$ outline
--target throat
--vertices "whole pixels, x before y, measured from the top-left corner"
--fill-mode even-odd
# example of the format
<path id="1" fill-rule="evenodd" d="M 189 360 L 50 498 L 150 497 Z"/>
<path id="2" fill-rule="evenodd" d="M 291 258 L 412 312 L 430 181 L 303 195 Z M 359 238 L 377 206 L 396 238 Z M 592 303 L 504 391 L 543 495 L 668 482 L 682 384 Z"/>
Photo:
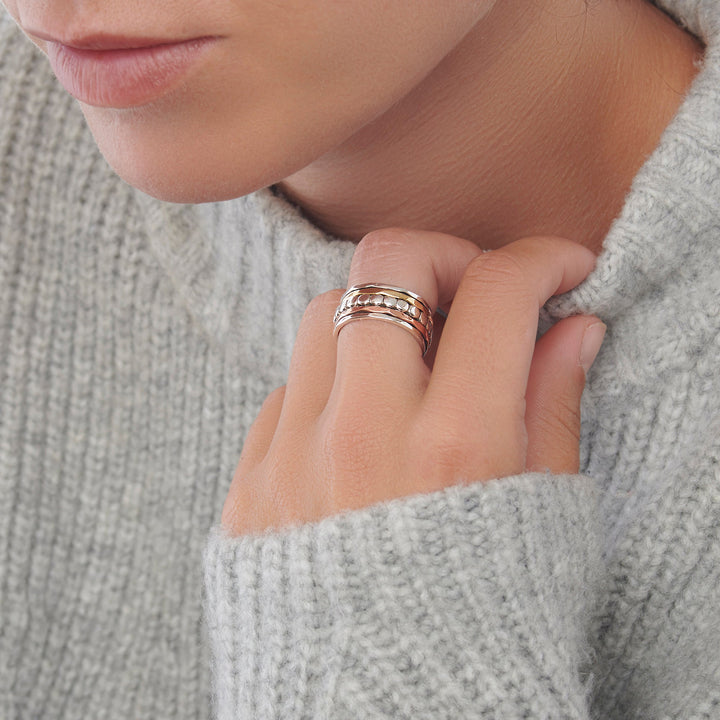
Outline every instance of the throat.
<path id="1" fill-rule="evenodd" d="M 555 0 L 564 13 L 515 3 L 497 3 L 493 12 L 402 101 L 327 154 L 278 185 L 279 190 L 306 213 L 319 227 L 336 236 L 357 240 L 373 229 L 394 226 L 440 231 L 466 238 L 485 248 L 499 247 L 523 236 L 556 235 L 573 239 L 599 252 L 610 225 L 621 210 L 635 175 L 656 147 L 699 69 L 703 46 L 646 0 L 586 4 L 584 0 Z"/>

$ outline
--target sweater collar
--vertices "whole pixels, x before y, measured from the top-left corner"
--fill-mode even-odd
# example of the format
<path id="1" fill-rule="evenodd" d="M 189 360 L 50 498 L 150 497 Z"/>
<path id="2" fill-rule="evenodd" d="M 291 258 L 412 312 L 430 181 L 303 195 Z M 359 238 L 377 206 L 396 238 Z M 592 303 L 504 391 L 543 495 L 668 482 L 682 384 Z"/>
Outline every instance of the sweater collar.
<path id="1" fill-rule="evenodd" d="M 635 178 L 622 210 L 606 237 L 595 270 L 578 288 L 548 303 L 547 309 L 551 317 L 558 318 L 579 313 L 595 313 L 611 321 L 643 297 L 664 286 L 696 280 L 705 273 L 704 266 L 717 266 L 720 245 L 716 240 L 720 219 L 720 127 L 716 119 L 720 117 L 720 46 L 717 40 L 720 17 L 720 8 L 715 4 L 712 15 L 716 27 L 713 34 L 698 33 L 707 45 L 703 67 L 674 119 L 664 133 L 660 143 Z M 695 3 L 693 7 L 703 9 L 709 16 L 708 3 Z M 667 2 L 668 6 L 692 5 L 691 3 Z"/>
<path id="2" fill-rule="evenodd" d="M 279 359 L 285 366 L 303 310 L 313 296 L 331 288 L 344 286 L 355 244 L 326 236 L 285 200 L 268 189 L 228 202 L 194 206 L 169 205 L 139 196 L 152 249 L 174 284 L 181 300 L 212 343 L 238 355 L 278 352 L 281 358 L 267 357 L 268 365 Z M 657 3 L 707 43 L 705 66 L 659 145 L 635 179 L 620 216 L 612 226 L 594 272 L 575 290 L 551 301 L 546 308 L 546 322 L 577 313 L 595 313 L 608 322 L 666 283 L 692 282 L 703 272 L 703 264 L 719 265 L 714 229 L 720 226 L 720 135 L 717 119 L 720 115 L 720 46 L 715 40 L 720 32 L 720 12 L 716 0 L 665 0 Z M 697 242 L 708 244 L 699 254 Z"/>
<path id="3" fill-rule="evenodd" d="M 250 362 L 256 367 L 285 368 L 289 360 L 296 331 L 305 308 L 313 297 L 327 290 L 344 286 L 355 244 L 329 237 L 305 219 L 299 210 L 268 189 L 235 200 L 201 205 L 172 205 L 138 194 L 151 249 L 175 287 L 177 300 L 190 314 L 197 328 L 213 347 L 243 364 Z M 284 382 L 282 373 L 269 381 Z"/>

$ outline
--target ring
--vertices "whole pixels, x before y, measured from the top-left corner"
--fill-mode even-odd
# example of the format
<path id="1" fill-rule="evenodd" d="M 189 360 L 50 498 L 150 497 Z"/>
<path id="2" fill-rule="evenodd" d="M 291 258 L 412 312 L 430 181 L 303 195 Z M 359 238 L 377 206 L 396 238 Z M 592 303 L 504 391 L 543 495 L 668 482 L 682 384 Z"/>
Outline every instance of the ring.
<path id="1" fill-rule="evenodd" d="M 431 343 L 433 328 L 432 310 L 426 301 L 416 294 L 405 289 L 383 284 L 366 284 L 349 288 L 342 297 L 334 316 L 334 333 L 336 337 L 345 325 L 356 320 L 365 319 L 376 319 L 392 322 L 402 327 L 411 333 L 419 343 L 424 357 Z"/>

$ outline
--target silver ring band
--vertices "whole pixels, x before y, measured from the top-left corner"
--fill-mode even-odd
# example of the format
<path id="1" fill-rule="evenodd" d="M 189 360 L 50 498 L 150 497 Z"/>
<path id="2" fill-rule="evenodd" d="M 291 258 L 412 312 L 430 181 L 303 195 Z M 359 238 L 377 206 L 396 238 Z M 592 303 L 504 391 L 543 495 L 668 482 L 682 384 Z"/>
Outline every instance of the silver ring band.
<path id="1" fill-rule="evenodd" d="M 415 293 L 398 287 L 381 284 L 365 284 L 349 288 L 342 297 L 334 317 L 334 335 L 336 336 L 345 325 L 356 320 L 365 319 L 376 319 L 395 323 L 410 332 L 419 343 L 424 357 L 431 343 L 433 327 L 432 311 L 428 303 Z"/>

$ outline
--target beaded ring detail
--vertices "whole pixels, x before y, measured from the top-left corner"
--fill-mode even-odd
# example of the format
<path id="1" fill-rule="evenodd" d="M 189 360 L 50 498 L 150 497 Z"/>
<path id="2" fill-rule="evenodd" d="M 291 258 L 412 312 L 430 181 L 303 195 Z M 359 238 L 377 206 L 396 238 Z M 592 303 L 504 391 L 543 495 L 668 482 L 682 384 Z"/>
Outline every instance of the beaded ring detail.
<path id="1" fill-rule="evenodd" d="M 410 332 L 420 345 L 424 357 L 432 341 L 433 322 L 431 307 L 418 295 L 402 288 L 381 284 L 364 284 L 349 288 L 342 297 L 334 317 L 334 335 L 337 336 L 342 328 L 348 323 L 362 319 L 375 319 L 392 322 Z"/>

